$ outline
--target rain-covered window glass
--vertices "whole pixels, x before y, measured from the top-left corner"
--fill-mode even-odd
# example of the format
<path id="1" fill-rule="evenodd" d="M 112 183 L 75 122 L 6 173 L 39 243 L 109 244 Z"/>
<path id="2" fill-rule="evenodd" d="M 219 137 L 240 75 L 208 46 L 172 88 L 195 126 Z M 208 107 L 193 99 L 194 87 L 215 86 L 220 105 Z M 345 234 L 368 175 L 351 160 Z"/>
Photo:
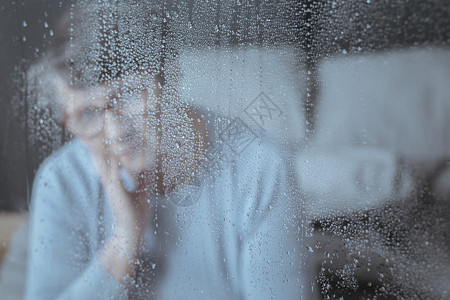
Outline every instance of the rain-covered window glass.
<path id="1" fill-rule="evenodd" d="M 332 1 L 142 0 L 4 1 L 0 3 L 1 64 L 0 115 L 0 298 L 19 299 L 450 299 L 450 49 L 450 6 L 445 0 L 399 1 Z"/>

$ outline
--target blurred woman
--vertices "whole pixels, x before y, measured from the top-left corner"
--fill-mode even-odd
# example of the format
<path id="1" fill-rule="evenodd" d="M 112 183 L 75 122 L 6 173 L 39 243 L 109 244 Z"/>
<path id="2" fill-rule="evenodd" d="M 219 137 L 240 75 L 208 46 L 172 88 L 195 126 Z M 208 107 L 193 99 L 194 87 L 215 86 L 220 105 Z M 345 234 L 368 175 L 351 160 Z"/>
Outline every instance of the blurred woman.
<path id="1" fill-rule="evenodd" d="M 46 102 L 65 127 L 74 135 L 74 139 L 49 157 L 41 166 L 35 180 L 32 194 L 30 256 L 27 281 L 26 299 L 115 299 L 119 298 L 204 299 L 294 299 L 300 296 L 301 276 L 295 222 L 296 209 L 290 201 L 291 191 L 287 183 L 287 171 L 278 148 L 263 139 L 250 145 L 246 151 L 237 155 L 218 138 L 213 127 L 214 114 L 202 113 L 186 106 L 177 94 L 178 70 L 175 50 L 169 43 L 168 19 L 144 1 L 103 2 L 94 4 L 80 4 L 62 19 L 51 48 L 43 59 L 31 68 L 29 74 L 47 95 Z M 233 157 L 233 163 L 223 164 L 222 157 Z M 228 128 L 242 125 L 228 121 Z M 238 139 L 246 139 L 238 129 Z"/>

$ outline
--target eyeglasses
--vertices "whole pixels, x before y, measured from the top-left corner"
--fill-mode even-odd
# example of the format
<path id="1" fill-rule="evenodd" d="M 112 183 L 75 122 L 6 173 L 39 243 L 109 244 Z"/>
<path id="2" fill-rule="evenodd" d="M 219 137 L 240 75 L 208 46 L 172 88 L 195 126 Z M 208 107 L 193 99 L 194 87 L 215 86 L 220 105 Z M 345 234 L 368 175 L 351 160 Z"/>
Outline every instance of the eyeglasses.
<path id="1" fill-rule="evenodd" d="M 112 111 L 115 116 L 122 122 L 125 120 L 131 120 L 144 112 L 144 110 L 152 110 L 148 105 L 148 99 L 147 94 L 141 89 L 128 89 L 126 93 L 122 92 L 118 93 L 109 93 L 107 97 L 107 102 L 105 106 L 88 105 L 77 110 L 71 115 L 71 125 L 76 130 L 77 134 L 86 138 L 91 138 L 96 136 L 102 132 L 104 126 L 105 116 L 107 111 Z"/>

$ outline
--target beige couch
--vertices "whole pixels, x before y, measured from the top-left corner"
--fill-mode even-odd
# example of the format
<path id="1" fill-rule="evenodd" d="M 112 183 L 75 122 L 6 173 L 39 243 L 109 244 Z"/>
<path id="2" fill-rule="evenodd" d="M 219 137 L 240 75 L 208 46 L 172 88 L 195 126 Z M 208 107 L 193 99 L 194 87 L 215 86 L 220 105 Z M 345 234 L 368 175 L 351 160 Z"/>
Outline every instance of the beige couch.
<path id="1" fill-rule="evenodd" d="M 25 282 L 27 255 L 28 229 L 28 215 L 21 213 L 4 213 L 0 213 L 0 270 L 0 298 L 12 300 L 17 299 L 23 299 Z"/>

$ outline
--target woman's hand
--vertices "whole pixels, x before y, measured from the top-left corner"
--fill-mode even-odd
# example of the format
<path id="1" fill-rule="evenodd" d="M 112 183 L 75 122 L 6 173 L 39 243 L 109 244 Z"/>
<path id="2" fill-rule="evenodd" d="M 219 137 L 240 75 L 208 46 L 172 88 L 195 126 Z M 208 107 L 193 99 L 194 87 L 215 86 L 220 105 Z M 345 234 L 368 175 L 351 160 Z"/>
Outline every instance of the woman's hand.
<path id="1" fill-rule="evenodd" d="M 113 216 L 113 234 L 106 244 L 104 248 L 100 250 L 99 257 L 101 263 L 110 274 L 121 282 L 126 282 L 134 276 L 135 268 L 135 262 L 139 255 L 139 249 L 144 232 L 147 225 L 150 220 L 152 212 L 146 192 L 140 192 L 143 188 L 138 188 L 138 192 L 132 193 L 127 192 L 123 186 L 119 174 L 119 165 L 116 159 L 111 155 L 100 157 L 98 154 L 95 159 Z"/>

